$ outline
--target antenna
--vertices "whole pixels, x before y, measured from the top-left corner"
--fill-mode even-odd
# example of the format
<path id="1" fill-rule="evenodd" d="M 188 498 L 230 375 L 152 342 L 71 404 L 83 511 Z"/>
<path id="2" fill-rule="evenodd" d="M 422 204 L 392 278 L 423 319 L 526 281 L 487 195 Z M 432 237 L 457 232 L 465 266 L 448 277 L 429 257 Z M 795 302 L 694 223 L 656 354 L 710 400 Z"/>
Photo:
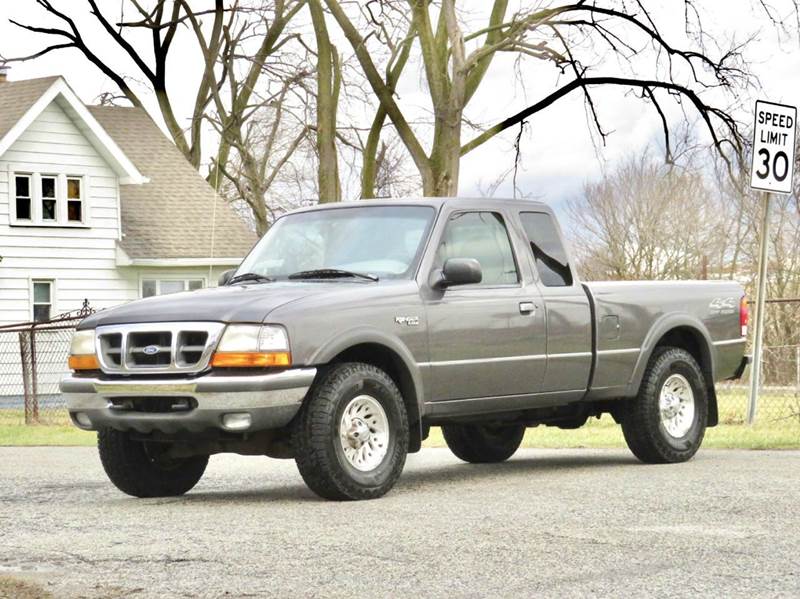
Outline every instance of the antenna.
<path id="1" fill-rule="evenodd" d="M 210 243 L 208 281 L 208 286 L 210 286 L 213 279 L 213 261 L 215 249 L 216 210 L 219 199 L 220 169 L 219 164 L 222 144 L 221 142 L 218 150 L 217 159 L 215 165 L 214 199 L 212 207 L 211 238 Z"/>

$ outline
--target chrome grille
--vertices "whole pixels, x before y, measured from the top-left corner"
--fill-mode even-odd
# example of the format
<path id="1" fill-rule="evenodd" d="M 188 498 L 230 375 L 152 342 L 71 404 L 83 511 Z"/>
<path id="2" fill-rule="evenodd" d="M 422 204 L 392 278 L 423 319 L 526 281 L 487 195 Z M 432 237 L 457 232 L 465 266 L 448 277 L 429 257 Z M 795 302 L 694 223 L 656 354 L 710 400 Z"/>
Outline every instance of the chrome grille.
<path id="1" fill-rule="evenodd" d="M 127 340 L 126 364 L 135 367 L 162 367 L 170 365 L 172 361 L 172 333 L 168 331 L 155 331 L 151 332 L 129 332 Z"/>
<path id="2" fill-rule="evenodd" d="M 205 322 L 176 322 L 102 326 L 97 328 L 97 350 L 102 370 L 109 373 L 146 373 L 197 372 L 206 368 L 225 325 L 221 323 Z"/>

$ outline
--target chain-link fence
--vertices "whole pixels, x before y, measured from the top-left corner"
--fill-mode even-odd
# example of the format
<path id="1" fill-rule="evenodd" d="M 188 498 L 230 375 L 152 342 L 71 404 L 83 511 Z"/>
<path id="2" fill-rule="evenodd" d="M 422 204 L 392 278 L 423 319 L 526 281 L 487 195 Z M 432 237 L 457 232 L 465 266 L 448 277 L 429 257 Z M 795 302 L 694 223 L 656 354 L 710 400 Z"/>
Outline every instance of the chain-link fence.
<path id="1" fill-rule="evenodd" d="M 795 428 L 800 439 L 800 345 L 781 345 L 762 348 L 762 372 L 761 383 L 756 405 L 756 422 L 758 426 Z M 750 392 L 749 367 L 741 380 L 721 383 L 717 385 L 720 424 L 745 424 L 747 419 Z"/>
<path id="2" fill-rule="evenodd" d="M 762 352 L 762 362 L 760 387 L 756 403 L 755 427 L 794 436 L 795 440 L 800 440 L 800 298 L 768 299 L 765 307 L 764 346 Z M 741 381 L 724 383 L 718 386 L 720 422 L 727 424 L 746 424 L 750 395 L 749 378 L 751 369 L 749 367 Z M 752 338 L 748 344 L 748 351 L 752 351 Z"/>
<path id="3" fill-rule="evenodd" d="M 69 419 L 63 399 L 59 392 L 59 381 L 69 373 L 67 362 L 71 338 L 76 326 L 91 311 L 86 308 L 75 313 L 66 314 L 51 321 L 0 326 L 0 424 L 69 424 Z"/>

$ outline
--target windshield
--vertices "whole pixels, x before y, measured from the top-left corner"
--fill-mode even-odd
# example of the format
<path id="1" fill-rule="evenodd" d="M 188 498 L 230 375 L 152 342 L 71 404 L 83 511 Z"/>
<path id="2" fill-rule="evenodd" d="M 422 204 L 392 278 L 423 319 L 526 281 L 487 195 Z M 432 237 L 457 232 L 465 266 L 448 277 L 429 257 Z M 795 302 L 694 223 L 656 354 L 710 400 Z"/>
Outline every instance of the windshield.
<path id="1" fill-rule="evenodd" d="M 287 279 L 291 274 L 322 269 L 337 269 L 373 275 L 383 278 L 409 278 L 413 275 L 422 250 L 423 243 L 435 215 L 434 208 L 427 206 L 362 206 L 303 212 L 279 218 L 237 269 L 237 274 L 254 273 L 276 279 Z"/>

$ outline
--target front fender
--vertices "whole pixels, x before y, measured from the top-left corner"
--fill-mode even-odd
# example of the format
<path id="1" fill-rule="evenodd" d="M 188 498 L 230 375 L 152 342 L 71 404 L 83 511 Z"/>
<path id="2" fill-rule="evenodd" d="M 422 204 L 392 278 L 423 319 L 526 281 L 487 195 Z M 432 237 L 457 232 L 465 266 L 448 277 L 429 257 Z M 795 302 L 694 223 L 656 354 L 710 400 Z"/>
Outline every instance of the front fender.
<path id="1" fill-rule="evenodd" d="M 323 343 L 310 357 L 307 363 L 315 365 L 323 365 L 328 363 L 344 351 L 361 344 L 375 344 L 383 346 L 392 351 L 402 362 L 410 375 L 414 388 L 416 397 L 418 414 L 422 416 L 424 412 L 424 387 L 421 372 L 411 352 L 401 339 L 373 327 L 359 327 L 337 335 Z"/>

